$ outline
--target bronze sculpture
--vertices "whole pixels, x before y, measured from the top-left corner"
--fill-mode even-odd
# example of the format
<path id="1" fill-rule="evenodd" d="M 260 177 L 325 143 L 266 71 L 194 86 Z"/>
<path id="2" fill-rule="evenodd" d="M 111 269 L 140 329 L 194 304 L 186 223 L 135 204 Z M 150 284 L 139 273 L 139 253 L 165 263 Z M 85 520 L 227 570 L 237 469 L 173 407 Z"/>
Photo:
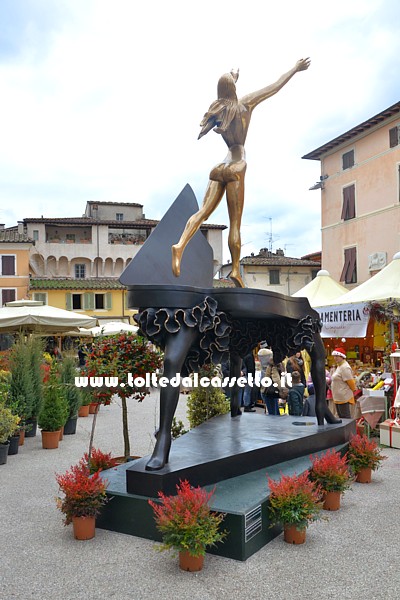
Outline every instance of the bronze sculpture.
<path id="1" fill-rule="evenodd" d="M 232 261 L 232 270 L 230 276 L 236 287 L 244 287 L 239 268 L 241 245 L 240 229 L 244 203 L 244 181 L 247 164 L 245 158 L 245 151 L 244 146 L 253 110 L 257 105 L 275 94 L 298 72 L 307 70 L 310 64 L 310 58 L 299 60 L 293 68 L 279 78 L 275 83 L 243 97 L 238 100 L 236 93 L 236 84 L 240 71 L 231 71 L 220 78 L 218 84 L 218 99 L 211 104 L 200 125 L 202 129 L 199 135 L 198 140 L 212 129 L 217 133 L 221 134 L 229 150 L 227 155 L 223 162 L 215 166 L 210 172 L 208 185 L 201 209 L 189 219 L 178 243 L 172 246 L 172 269 L 175 276 L 179 278 L 181 259 L 185 248 L 194 235 L 219 205 L 225 191 L 227 201 L 230 225 L 228 242 Z"/>
<path id="2" fill-rule="evenodd" d="M 177 374 L 186 375 L 204 364 L 217 364 L 229 356 L 230 362 L 230 375 L 236 382 L 240 376 L 242 357 L 252 351 L 261 340 L 266 340 L 278 362 L 302 349 L 307 349 L 312 359 L 312 378 L 315 386 L 317 425 L 340 423 L 330 412 L 326 402 L 325 353 L 320 334 L 319 318 L 306 299 L 292 298 L 265 290 L 237 289 L 244 288 L 239 269 L 240 251 L 240 228 L 244 197 L 244 180 L 246 168 L 244 146 L 252 111 L 258 104 L 279 91 L 296 72 L 308 69 L 311 60 L 307 58 L 298 61 L 294 67 L 273 84 L 238 100 L 236 94 L 237 71 L 221 77 L 218 84 L 218 99 L 210 107 L 201 124 L 200 138 L 212 129 L 221 134 L 229 149 L 226 160 L 212 169 L 206 194 L 200 211 L 192 190 L 187 185 L 169 209 L 155 230 L 121 276 L 120 282 L 128 286 L 128 307 L 140 309 L 135 318 L 142 334 L 164 350 L 164 376 L 171 381 Z M 212 255 L 208 243 L 198 230 L 220 202 L 226 190 L 230 222 L 229 245 L 232 257 L 232 278 L 237 288 L 217 289 L 212 288 Z M 171 443 L 171 426 L 179 398 L 179 389 L 170 383 L 160 390 L 160 425 L 156 444 L 151 457 L 146 463 L 145 471 L 162 471 L 168 462 Z M 239 388 L 236 383 L 231 390 L 231 417 L 241 416 Z M 137 468 L 127 470 L 127 479 L 138 477 Z M 169 256 L 163 250 L 172 245 L 173 259 L 172 270 Z M 192 239 L 181 266 L 182 255 L 188 243 Z M 177 244 L 172 244 L 183 229 L 183 233 Z M 183 268 L 180 282 L 175 279 Z"/>

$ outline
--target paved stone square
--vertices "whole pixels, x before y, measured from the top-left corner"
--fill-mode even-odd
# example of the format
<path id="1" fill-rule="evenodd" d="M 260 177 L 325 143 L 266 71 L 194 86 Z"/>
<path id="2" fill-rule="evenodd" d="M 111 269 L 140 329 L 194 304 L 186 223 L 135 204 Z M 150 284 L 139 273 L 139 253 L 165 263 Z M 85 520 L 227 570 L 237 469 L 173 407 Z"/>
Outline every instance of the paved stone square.
<path id="1" fill-rule="evenodd" d="M 400 450 L 390 449 L 384 451 L 388 457 L 369 485 L 356 484 L 343 498 L 341 511 L 327 514 L 329 519 L 312 524 L 308 529 L 306 545 L 297 547 L 285 544 L 281 535 L 244 563 L 207 554 L 203 572 L 193 574 L 180 571 L 175 557 L 170 553 L 157 553 L 151 541 L 98 529 L 93 540 L 82 542 L 73 540 L 72 526 L 63 527 L 61 514 L 56 507 L 57 486 L 54 473 L 64 471 L 87 451 L 92 417 L 78 419 L 77 435 L 64 437 L 58 450 L 42 450 L 40 434 L 26 440 L 18 455 L 9 457 L 6 465 L 0 467 L 0 524 L 2 555 L 0 563 L 0 600 L 71 600 L 145 600 L 149 599 L 212 600 L 326 599 L 333 600 L 397 600 L 400 593 L 399 547 L 400 539 L 400 521 L 398 517 L 400 490 Z M 141 403 L 134 401 L 130 404 L 130 435 L 133 454 L 147 455 L 153 447 L 153 433 L 158 420 L 158 407 L 156 392 Z M 94 446 L 120 456 L 123 452 L 121 406 L 116 402 L 100 409 Z M 176 417 L 185 420 L 186 397 L 182 395 Z"/>

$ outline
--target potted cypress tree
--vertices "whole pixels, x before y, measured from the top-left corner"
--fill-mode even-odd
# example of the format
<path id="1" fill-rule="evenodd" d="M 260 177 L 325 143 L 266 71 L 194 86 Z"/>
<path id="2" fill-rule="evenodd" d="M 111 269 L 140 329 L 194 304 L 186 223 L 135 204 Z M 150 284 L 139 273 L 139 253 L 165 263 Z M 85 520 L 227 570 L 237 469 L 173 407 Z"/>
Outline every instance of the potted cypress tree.
<path id="1" fill-rule="evenodd" d="M 63 391 L 53 372 L 44 387 L 44 399 L 42 409 L 39 415 L 38 424 L 42 431 L 42 446 L 46 449 L 54 449 L 58 448 L 60 437 L 60 431 L 66 420 L 66 405 L 63 396 Z"/>
<path id="2" fill-rule="evenodd" d="M 190 393 L 187 403 L 187 414 L 191 429 L 197 426 L 211 418 L 218 415 L 227 414 L 230 410 L 230 403 L 224 392 L 220 388 L 211 386 L 209 387 L 198 386 L 193 388 Z M 199 370 L 199 378 L 204 377 L 211 378 L 219 374 L 214 365 L 206 365 Z"/>
<path id="3" fill-rule="evenodd" d="M 82 401 L 80 390 L 75 384 L 76 369 L 75 364 L 75 359 L 71 356 L 65 356 L 61 365 L 60 376 L 63 386 L 68 408 L 68 413 L 67 420 L 64 426 L 64 435 L 76 434 L 76 428 L 78 415 L 78 411 L 81 405 Z"/>
<path id="4" fill-rule="evenodd" d="M 37 427 L 37 422 L 38 416 L 41 410 L 43 399 L 43 387 L 41 365 L 43 361 L 43 343 L 41 338 L 31 336 L 28 341 L 27 348 L 31 386 L 31 414 L 27 422 L 28 427 L 26 431 L 26 437 L 33 437 L 36 435 Z"/>
<path id="5" fill-rule="evenodd" d="M 30 372 L 30 361 L 28 348 L 21 336 L 16 342 L 12 348 L 10 356 L 10 370 L 11 374 L 10 387 L 8 396 L 7 405 L 12 409 L 14 413 L 19 415 L 21 419 L 21 430 L 24 432 L 30 428 L 26 421 L 31 417 L 32 413 L 33 395 L 33 390 Z"/>

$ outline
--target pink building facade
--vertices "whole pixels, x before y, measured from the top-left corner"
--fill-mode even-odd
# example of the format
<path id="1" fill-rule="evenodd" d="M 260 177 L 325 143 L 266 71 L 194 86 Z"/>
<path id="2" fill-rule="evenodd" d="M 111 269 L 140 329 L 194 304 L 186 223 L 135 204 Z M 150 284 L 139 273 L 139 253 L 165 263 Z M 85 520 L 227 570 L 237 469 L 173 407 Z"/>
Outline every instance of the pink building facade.
<path id="1" fill-rule="evenodd" d="M 364 282 L 391 261 L 394 254 L 400 250 L 400 101 L 392 106 L 306 155 L 302 158 L 321 161 L 321 172 L 320 181 L 310 189 L 321 189 L 322 268 L 328 270 L 332 277 L 350 289 Z"/>

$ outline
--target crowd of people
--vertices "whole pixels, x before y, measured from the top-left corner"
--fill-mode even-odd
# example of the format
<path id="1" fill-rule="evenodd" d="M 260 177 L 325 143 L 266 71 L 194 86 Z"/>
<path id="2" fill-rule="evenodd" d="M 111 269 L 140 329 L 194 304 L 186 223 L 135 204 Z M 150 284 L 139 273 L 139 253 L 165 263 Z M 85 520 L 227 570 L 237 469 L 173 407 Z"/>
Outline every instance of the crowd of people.
<path id="1" fill-rule="evenodd" d="M 286 359 L 285 364 L 275 363 L 272 350 L 268 348 L 266 344 L 261 344 L 257 356 L 260 372 L 260 379 L 267 378 L 271 379 L 272 385 L 260 388 L 247 384 L 242 390 L 242 406 L 245 412 L 256 412 L 256 406 L 261 400 L 265 407 L 265 414 L 279 416 L 283 411 L 293 416 L 315 416 L 315 392 L 311 374 L 306 375 L 305 363 L 301 351 Z M 332 412 L 341 418 L 352 418 L 352 408 L 355 404 L 354 393 L 357 389 L 354 375 L 350 366 L 346 359 L 346 351 L 342 348 L 336 348 L 332 353 L 336 364 L 330 371 L 326 368 L 326 392 L 328 404 Z M 243 359 L 242 366 L 242 376 L 246 376 L 251 373 L 255 378 L 256 368 L 256 362 L 252 352 Z M 225 363 L 222 367 L 223 376 L 229 376 L 229 365 Z M 291 386 L 286 378 L 281 376 L 286 374 L 291 374 Z M 229 389 L 225 392 L 229 395 Z"/>

